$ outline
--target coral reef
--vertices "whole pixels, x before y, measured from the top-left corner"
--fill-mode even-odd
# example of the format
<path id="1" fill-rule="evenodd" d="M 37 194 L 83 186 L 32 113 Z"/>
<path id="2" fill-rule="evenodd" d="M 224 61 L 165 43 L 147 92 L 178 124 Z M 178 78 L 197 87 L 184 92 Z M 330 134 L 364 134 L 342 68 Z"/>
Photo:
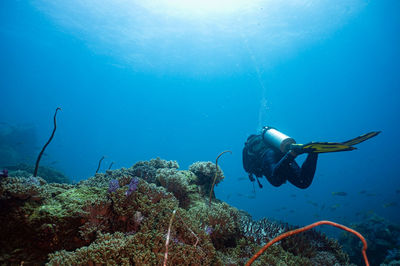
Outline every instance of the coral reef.
<path id="1" fill-rule="evenodd" d="M 162 169 L 158 169 L 156 173 L 156 184 L 161 186 L 167 189 L 167 191 L 173 193 L 179 202 L 179 206 L 183 208 L 187 208 L 194 202 L 200 199 L 196 183 L 197 182 L 197 178 L 192 172 L 188 171 L 180 171 L 172 168 L 164 168 Z"/>
<path id="2" fill-rule="evenodd" d="M 392 223 L 377 215 L 374 214 L 366 220 L 359 223 L 352 224 L 351 227 L 361 233 L 368 241 L 368 256 L 369 256 L 371 265 L 379 265 L 384 263 L 388 265 L 394 261 L 400 260 L 400 226 Z M 358 265 L 363 263 L 363 260 L 359 251 L 359 242 L 347 233 L 343 233 L 340 238 L 340 242 L 343 246 L 343 248 L 349 255 L 352 262 Z"/>
<path id="3" fill-rule="evenodd" d="M 127 169 L 110 170 L 74 185 L 67 184 L 49 183 L 43 179 L 29 176 L 13 176 L 5 177 L 0 180 L 0 232 L 0 264 L 22 264 L 75 265 L 161 265 L 165 259 L 167 235 L 169 240 L 167 265 L 242 265 L 271 237 L 292 227 L 265 219 L 261 221 L 253 221 L 248 214 L 216 199 L 209 205 L 208 194 L 215 172 L 215 165 L 207 162 L 194 163 L 189 170 L 178 170 L 178 163 L 171 161 L 165 161 L 158 158 L 145 162 L 139 162 Z M 272 246 L 266 253 L 260 256 L 254 265 L 330 265 L 348 263 L 347 258 L 335 242 L 314 231 L 298 239 Z M 223 180 L 223 172 L 218 170 L 219 181 Z M 173 221 L 169 230 L 169 221 Z M 173 210 L 176 215 L 172 220 Z"/>
<path id="4" fill-rule="evenodd" d="M 250 215 L 242 215 L 240 218 L 241 231 L 243 232 L 245 236 L 251 239 L 259 245 L 265 245 L 269 241 L 279 235 L 290 229 L 289 225 L 283 223 L 275 222 L 266 218 L 256 221 L 253 220 Z"/>
<path id="5" fill-rule="evenodd" d="M 53 168 L 45 166 L 39 166 L 38 171 L 38 176 L 42 178 L 47 182 L 50 183 L 71 183 L 70 179 L 61 172 Z M 27 177 L 32 176 L 34 171 L 34 167 L 30 165 L 24 164 L 23 165 L 22 163 L 15 166 L 8 166 L 7 168 L 9 171 L 9 176 L 22 177 Z"/>
<path id="6" fill-rule="evenodd" d="M 4 170 L 0 171 L 0 178 L 7 177 L 8 177 L 8 170 L 6 169 L 2 169 Z"/>
<path id="7" fill-rule="evenodd" d="M 197 177 L 198 179 L 197 184 L 200 190 L 201 191 L 199 191 L 201 195 L 207 195 L 210 191 L 215 178 L 215 186 L 219 183 L 224 179 L 224 175 L 221 169 L 220 170 L 219 166 L 216 174 L 216 165 L 211 162 L 196 162 L 189 166 L 189 171 L 193 172 Z"/>

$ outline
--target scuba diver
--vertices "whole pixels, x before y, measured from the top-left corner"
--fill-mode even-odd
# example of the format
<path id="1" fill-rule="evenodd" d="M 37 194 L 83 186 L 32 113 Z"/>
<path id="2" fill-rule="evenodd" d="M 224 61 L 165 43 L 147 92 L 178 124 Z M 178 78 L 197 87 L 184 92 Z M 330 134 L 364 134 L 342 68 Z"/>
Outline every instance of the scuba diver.
<path id="1" fill-rule="evenodd" d="M 263 127 L 261 134 L 254 134 L 249 136 L 245 144 L 242 155 L 244 169 L 248 174 L 251 182 L 257 181 L 260 188 L 263 188 L 258 178 L 265 176 L 269 182 L 275 187 L 279 187 L 287 181 L 299 188 L 304 189 L 309 187 L 313 180 L 316 168 L 319 153 L 346 151 L 357 149 L 353 146 L 379 134 L 381 131 L 374 131 L 344 142 L 313 142 L 306 144 L 296 144 L 295 140 L 272 127 Z M 299 155 L 307 152 L 307 157 L 301 167 L 296 163 L 295 158 Z"/>

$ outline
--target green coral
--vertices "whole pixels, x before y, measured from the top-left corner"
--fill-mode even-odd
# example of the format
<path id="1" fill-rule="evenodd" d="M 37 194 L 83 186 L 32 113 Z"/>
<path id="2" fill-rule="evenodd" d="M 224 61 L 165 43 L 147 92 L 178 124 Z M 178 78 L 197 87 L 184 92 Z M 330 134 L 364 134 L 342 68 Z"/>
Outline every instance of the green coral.
<path id="1" fill-rule="evenodd" d="M 40 219 L 43 217 L 57 219 L 61 219 L 72 216 L 77 215 L 82 215 L 84 212 L 85 206 L 87 206 L 106 199 L 106 193 L 105 189 L 91 187 L 81 186 L 79 187 L 73 187 L 62 192 L 54 197 L 48 199 L 42 204 L 35 209 L 32 215 L 31 219 L 35 218 Z"/>
<path id="2" fill-rule="evenodd" d="M 71 180 L 64 174 L 58 170 L 51 167 L 45 166 L 40 166 L 38 169 L 38 175 L 49 183 L 71 183 Z M 9 171 L 9 176 L 16 176 L 20 177 L 23 176 L 28 177 L 33 175 L 34 170 L 34 166 L 22 163 L 15 166 L 6 166 Z"/>
<path id="3" fill-rule="evenodd" d="M 49 262 L 45 265 L 93 265 L 97 264 L 118 265 L 131 265 L 133 261 L 132 255 L 135 247 L 133 237 L 132 235 L 125 236 L 123 233 L 119 232 L 112 234 L 107 233 L 103 235 L 100 231 L 96 240 L 87 247 L 82 247 L 72 252 L 61 250 L 49 255 Z"/>
<path id="4" fill-rule="evenodd" d="M 196 206 L 194 206 L 188 211 L 191 216 L 200 221 L 204 228 L 209 227 L 211 228 L 212 232 L 210 235 L 211 240 L 214 246 L 218 250 L 223 249 L 227 247 L 233 247 L 240 238 L 240 225 L 239 220 L 240 213 L 236 208 L 232 207 L 225 203 L 213 203 L 211 207 L 204 202 L 198 202 Z"/>
<path id="5" fill-rule="evenodd" d="M 46 197 L 45 190 L 43 186 L 47 183 L 43 178 L 29 177 L 8 177 L 0 180 L 0 199 L 16 199 L 25 200 L 29 199 L 32 200 L 39 201 Z"/>
<path id="6" fill-rule="evenodd" d="M 210 162 L 196 162 L 189 166 L 189 171 L 193 172 L 197 177 L 197 184 L 199 188 L 199 191 L 202 196 L 206 196 L 208 197 L 215 177 L 216 171 L 216 166 L 214 163 Z M 218 167 L 216 180 L 215 185 L 219 183 L 224 179 L 224 175 L 221 169 Z"/>
<path id="7" fill-rule="evenodd" d="M 273 245 L 256 260 L 252 265 L 256 266 L 273 265 L 291 266 L 304 265 L 331 265 L 329 264 L 313 264 L 309 259 L 302 257 L 293 255 L 292 253 L 286 251 L 279 245 Z M 262 247 L 257 245 L 253 242 L 245 238 L 241 238 L 237 243 L 238 244 L 234 247 L 224 250 L 224 252 L 218 251 L 218 254 L 223 262 L 223 265 L 243 265 Z"/>
<path id="8" fill-rule="evenodd" d="M 197 178 L 192 172 L 188 171 L 181 171 L 174 169 L 170 169 L 164 168 L 157 170 L 156 175 L 157 184 L 167 189 L 167 191 L 173 193 L 175 197 L 179 200 L 179 206 L 183 208 L 188 208 L 192 202 L 200 200 L 198 192 L 198 187 L 196 184 Z"/>
<path id="9" fill-rule="evenodd" d="M 223 202 L 215 201 L 209 207 L 208 202 L 208 193 L 204 193 L 215 175 L 215 165 L 205 162 L 192 167 L 192 171 L 178 170 L 178 165 L 172 161 L 165 161 L 158 158 L 147 162 L 139 162 L 130 168 L 108 171 L 104 174 L 97 174 L 93 177 L 76 185 L 59 184 L 55 183 L 49 184 L 40 178 L 20 177 L 5 178 L 0 181 L 0 232 L 3 237 L 0 241 L 0 264 L 42 264 L 47 261 L 49 265 L 71 264 L 76 265 L 114 264 L 127 265 L 159 265 L 163 262 L 168 228 L 173 210 L 177 211 L 171 227 L 167 265 L 242 265 L 261 247 L 250 235 L 245 233 L 244 221 L 254 224 L 247 214 Z M 325 250 L 307 254 L 292 248 L 299 240 L 292 240 L 288 246 L 284 244 L 274 245 L 256 261 L 253 265 L 321 265 L 324 256 L 332 262 L 338 262 L 336 249 L 332 243 L 326 242 Z M 126 191 L 132 178 L 139 178 L 137 189 L 127 196 Z M 108 185 L 111 179 L 117 179 L 120 187 L 114 192 L 108 192 Z M 305 243 L 297 246 L 301 249 L 318 239 L 319 235 L 311 235 L 312 239 L 302 238 Z M 222 171 L 218 173 L 220 182 L 223 177 Z"/>

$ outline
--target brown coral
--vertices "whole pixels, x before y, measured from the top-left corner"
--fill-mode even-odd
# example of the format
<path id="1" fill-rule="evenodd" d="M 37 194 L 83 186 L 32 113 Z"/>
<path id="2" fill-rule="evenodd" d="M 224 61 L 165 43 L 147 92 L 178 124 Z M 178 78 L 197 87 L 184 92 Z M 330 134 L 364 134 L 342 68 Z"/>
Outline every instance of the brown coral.
<path id="1" fill-rule="evenodd" d="M 197 200 L 199 200 L 197 186 L 195 185 L 197 178 L 192 172 L 188 171 L 181 171 L 174 169 L 168 169 L 164 168 L 162 169 L 158 169 L 156 175 L 157 184 L 167 189 L 167 191 L 173 193 L 175 197 L 179 200 L 179 206 L 183 208 L 188 208 L 190 204 Z"/>
<path id="2" fill-rule="evenodd" d="M 206 196 L 208 197 L 211 190 L 214 179 L 215 179 L 215 186 L 219 183 L 224 179 L 224 175 L 222 171 L 219 167 L 216 175 L 216 166 L 214 163 L 210 162 L 196 162 L 189 166 L 189 171 L 193 172 L 197 177 L 197 183 L 196 183 L 199 187 L 201 195 Z"/>
<path id="3" fill-rule="evenodd" d="M 49 258 L 48 264 L 83 264 L 160 265 L 164 259 L 166 235 L 172 211 L 176 209 L 176 216 L 171 226 L 168 256 L 168 265 L 243 265 L 260 247 L 259 243 L 243 229 L 246 217 L 249 224 L 256 224 L 247 214 L 225 203 L 215 201 L 208 207 L 208 194 L 204 193 L 204 184 L 211 184 L 215 171 L 215 164 L 205 162 L 191 167 L 192 171 L 178 170 L 177 164 L 159 159 L 155 159 L 149 162 L 141 162 L 130 168 L 108 171 L 104 174 L 99 174 L 76 185 L 48 184 L 39 180 L 39 184 L 27 185 L 22 177 L 13 179 L 5 178 L 0 182 L 0 234 L 5 237 L 0 240 L 0 264 L 20 264 L 22 260 L 27 264 L 43 264 Z M 292 243 L 284 250 L 282 245 L 273 246 L 267 254 L 262 255 L 256 265 L 276 264 L 281 261 L 289 265 L 308 265 L 321 263 L 321 256 L 327 252 L 331 255 L 338 251 L 332 248 L 317 251 L 314 257 L 307 257 L 300 251 L 290 250 Z M 127 196 L 125 192 L 133 177 L 138 179 L 137 189 Z M 117 179 L 120 187 L 108 193 L 108 185 L 111 179 Z M 311 242 L 317 240 L 320 235 L 311 235 L 309 239 L 301 240 Z M 264 225 L 252 226 L 256 233 Z M 223 177 L 222 171 L 217 173 L 221 181 Z M 332 243 L 326 242 L 330 248 Z"/>

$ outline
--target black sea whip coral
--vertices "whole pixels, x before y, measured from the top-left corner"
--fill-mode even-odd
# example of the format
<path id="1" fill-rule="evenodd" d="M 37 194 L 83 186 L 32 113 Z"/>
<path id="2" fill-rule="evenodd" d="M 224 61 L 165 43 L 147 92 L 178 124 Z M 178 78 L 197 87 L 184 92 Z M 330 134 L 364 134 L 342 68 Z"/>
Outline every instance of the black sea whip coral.
<path id="1" fill-rule="evenodd" d="M 33 176 L 36 177 L 37 177 L 38 167 L 39 169 L 39 163 L 42 156 L 44 152 L 44 151 L 49 144 L 53 138 L 56 130 L 57 125 L 56 124 L 56 117 L 58 110 L 62 110 L 61 109 L 60 107 L 57 107 L 54 116 L 54 128 L 51 135 L 49 139 L 43 147 L 41 151 L 38 156 L 36 163 L 34 172 Z"/>
<path id="2" fill-rule="evenodd" d="M 211 202 L 214 186 L 215 185 L 218 174 L 218 161 L 219 157 L 223 155 L 224 153 L 228 153 L 228 152 L 232 154 L 232 151 L 229 150 L 221 152 L 218 156 L 217 155 L 215 166 L 216 164 L 215 176 L 210 190 L 209 201 L 209 206 L 211 206 Z"/>
<path id="3" fill-rule="evenodd" d="M 97 174 L 101 166 L 101 164 L 103 160 L 104 158 L 105 160 L 105 156 L 102 156 L 100 160 L 99 161 L 98 166 L 96 170 L 95 174 Z"/>

